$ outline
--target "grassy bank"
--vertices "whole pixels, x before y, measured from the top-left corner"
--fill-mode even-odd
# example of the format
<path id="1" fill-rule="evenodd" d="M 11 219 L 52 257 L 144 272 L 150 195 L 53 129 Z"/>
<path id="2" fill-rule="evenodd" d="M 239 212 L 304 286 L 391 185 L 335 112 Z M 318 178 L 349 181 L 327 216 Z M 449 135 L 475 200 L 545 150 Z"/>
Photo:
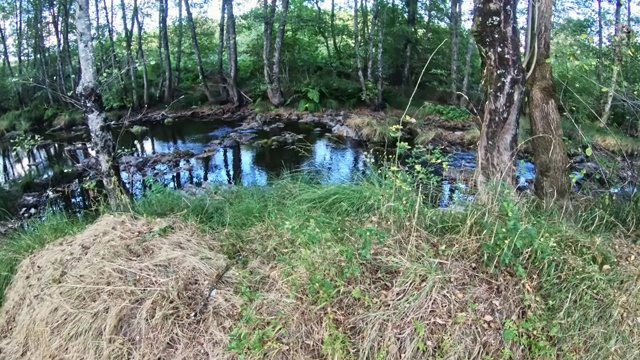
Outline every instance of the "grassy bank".
<path id="1" fill-rule="evenodd" d="M 594 204 L 567 215 L 538 211 L 532 202 L 502 194 L 489 206 L 467 208 L 458 212 L 426 206 L 414 190 L 407 190 L 403 179 L 364 179 L 362 184 L 320 185 L 308 179 L 285 178 L 266 188 L 239 188 L 190 198 L 160 187 L 133 206 L 138 216 L 177 217 L 196 225 L 216 242 L 229 259 L 241 258 L 235 268 L 239 280 L 231 284 L 243 300 L 228 339 L 228 350 L 242 357 L 259 359 L 280 355 L 288 358 L 381 359 L 410 358 L 535 358 L 626 359 L 637 358 L 640 347 L 639 320 L 638 248 L 630 242 L 636 231 L 630 222 L 619 221 Z M 88 221 L 53 218 L 28 232 L 17 234 L 0 250 L 0 285 L 4 289 L 21 258 L 52 240 L 80 230 Z"/>

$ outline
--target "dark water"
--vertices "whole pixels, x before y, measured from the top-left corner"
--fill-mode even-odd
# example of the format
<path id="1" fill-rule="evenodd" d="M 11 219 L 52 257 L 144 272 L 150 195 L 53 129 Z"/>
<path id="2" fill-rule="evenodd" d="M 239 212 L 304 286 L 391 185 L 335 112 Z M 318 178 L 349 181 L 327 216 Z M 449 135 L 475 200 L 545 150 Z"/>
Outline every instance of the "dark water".
<path id="1" fill-rule="evenodd" d="M 198 187 L 207 184 L 267 185 L 271 180 L 287 171 L 307 171 L 312 173 L 324 183 L 336 183 L 353 181 L 355 177 L 365 173 L 367 169 L 363 155 L 364 147 L 356 141 L 339 141 L 333 138 L 324 130 L 292 125 L 271 132 L 259 131 L 235 130 L 241 123 L 225 123 L 194 121 L 184 121 L 168 125 L 153 125 L 141 134 L 135 134 L 129 130 L 117 129 L 113 132 L 118 152 L 131 158 L 137 159 L 186 150 L 193 152 L 195 157 L 179 158 L 137 171 L 129 171 L 130 166 L 123 166 L 121 174 L 126 186 L 138 197 L 145 192 L 145 179 L 152 178 L 173 189 L 179 189 L 191 185 Z M 1 148 L 0 157 L 3 167 L 0 184 L 25 177 L 46 182 L 55 174 L 81 163 L 93 154 L 88 144 L 88 137 L 81 135 L 58 137 L 45 137 L 45 142 L 27 151 L 6 146 Z M 305 136 L 293 145 L 286 145 L 274 148 L 249 145 L 237 145 L 228 147 L 214 146 L 212 142 L 232 132 L 254 133 L 257 139 L 267 139 L 288 130 Z M 65 208 L 85 208 L 88 201 L 86 188 L 83 184 L 84 177 L 64 186 L 64 196 L 58 197 Z"/>
<path id="2" fill-rule="evenodd" d="M 135 196 L 142 196 L 148 184 L 143 180 L 151 178 L 173 189 L 180 189 L 191 185 L 198 187 L 209 184 L 233 184 L 245 186 L 265 186 L 274 178 L 286 171 L 303 171 L 312 173 L 324 183 L 350 182 L 369 170 L 363 154 L 365 150 L 363 145 L 354 141 L 335 140 L 326 130 L 296 124 L 277 129 L 269 133 L 262 131 L 236 130 L 242 123 L 228 123 L 193 121 L 183 121 L 172 124 L 149 126 L 141 135 L 125 129 L 116 129 L 113 133 L 118 152 L 134 160 L 187 150 L 193 152 L 195 156 L 175 159 L 156 165 L 133 171 L 134 166 L 123 166 L 121 174 L 125 184 Z M 10 151 L 6 146 L 2 148 L 0 159 L 3 165 L 2 182 L 6 182 L 26 176 L 42 180 L 53 179 L 55 173 L 81 163 L 92 155 L 86 135 L 79 134 L 72 136 L 45 136 L 46 142 L 27 151 L 19 150 Z M 234 132 L 253 133 L 258 140 L 281 134 L 285 130 L 305 136 L 293 145 L 274 148 L 249 145 L 213 146 L 212 142 Z M 69 209 L 81 209 L 86 207 L 89 201 L 84 177 L 65 185 L 57 198 L 58 206 Z M 442 184 L 442 194 L 438 203 L 442 208 L 470 201 L 473 197 L 463 183 L 444 180 Z M 475 167 L 475 152 L 462 152 L 448 155 L 448 167 L 472 171 Z M 533 163 L 519 160 L 517 181 L 522 189 L 528 187 L 534 176 Z"/>

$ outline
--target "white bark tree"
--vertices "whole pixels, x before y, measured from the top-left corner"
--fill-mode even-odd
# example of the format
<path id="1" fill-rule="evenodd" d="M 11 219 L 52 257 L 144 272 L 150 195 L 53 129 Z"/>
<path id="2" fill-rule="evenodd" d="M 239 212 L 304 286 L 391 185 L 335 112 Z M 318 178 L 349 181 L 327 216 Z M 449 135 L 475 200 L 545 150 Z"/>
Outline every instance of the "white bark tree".
<path id="1" fill-rule="evenodd" d="M 89 0 L 77 0 L 76 19 L 76 24 L 81 75 L 76 92 L 81 100 L 83 111 L 89 126 L 92 146 L 99 164 L 99 179 L 103 184 L 110 204 L 112 208 L 116 207 L 118 200 L 118 194 L 122 194 L 122 189 L 120 185 L 118 168 L 114 158 L 114 149 L 112 136 L 106 125 L 106 115 L 103 109 L 102 101 L 97 82 L 97 74 L 91 32 L 91 20 L 89 14 Z"/>

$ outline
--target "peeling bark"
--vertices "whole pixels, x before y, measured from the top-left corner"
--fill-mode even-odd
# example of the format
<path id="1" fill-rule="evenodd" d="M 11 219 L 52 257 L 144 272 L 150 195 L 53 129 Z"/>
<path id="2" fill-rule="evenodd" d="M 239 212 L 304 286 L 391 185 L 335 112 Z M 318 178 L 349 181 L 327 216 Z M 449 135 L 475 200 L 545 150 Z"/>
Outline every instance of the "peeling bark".
<path id="1" fill-rule="evenodd" d="M 118 194 L 124 192 L 119 182 L 119 173 L 116 161 L 114 161 L 114 146 L 112 136 L 106 125 L 106 115 L 102 106 L 102 101 L 97 82 L 97 77 L 91 33 L 91 25 L 89 13 L 89 0 L 77 0 L 76 23 L 81 76 L 76 92 L 81 100 L 83 111 L 86 116 L 91 136 L 91 143 L 100 167 L 99 177 L 104 185 L 109 202 L 112 208 L 116 208 L 118 201 Z"/>
<path id="2" fill-rule="evenodd" d="M 481 133 L 478 147 L 477 166 L 475 176 L 478 188 L 482 193 L 490 182 L 502 182 L 514 185 L 514 161 L 516 150 L 518 125 L 524 85 L 524 72 L 521 64 L 519 36 L 516 21 L 516 0 L 477 0 L 475 4 L 473 32 L 481 56 L 483 73 L 483 88 L 486 101 L 480 113 Z"/>

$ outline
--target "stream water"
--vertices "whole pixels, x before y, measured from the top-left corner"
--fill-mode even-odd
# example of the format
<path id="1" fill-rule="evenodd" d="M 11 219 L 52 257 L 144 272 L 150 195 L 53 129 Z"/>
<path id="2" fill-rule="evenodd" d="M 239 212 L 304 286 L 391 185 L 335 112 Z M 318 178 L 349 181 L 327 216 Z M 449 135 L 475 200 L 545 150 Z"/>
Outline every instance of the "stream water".
<path id="1" fill-rule="evenodd" d="M 337 140 L 330 135 L 330 130 L 299 124 L 287 125 L 270 132 L 259 130 L 237 130 L 241 123 L 223 123 L 211 121 L 183 121 L 170 124 L 156 124 L 145 128 L 143 132 L 136 134 L 129 130 L 116 129 L 113 134 L 119 151 L 135 163 L 136 159 L 150 158 L 165 154 L 169 160 L 142 167 L 133 164 L 121 166 L 121 174 L 124 182 L 135 196 L 141 196 L 146 190 L 145 178 L 151 177 L 173 189 L 179 189 L 191 186 L 200 187 L 207 184 L 265 185 L 285 171 L 306 171 L 312 173 L 325 183 L 349 182 L 366 173 L 368 167 L 363 155 L 365 148 L 361 143 L 349 140 Z M 69 169 L 93 155 L 85 134 L 44 135 L 45 142 L 28 150 L 11 150 L 6 146 L 1 149 L 0 160 L 3 166 L 1 182 L 6 182 L 27 176 L 45 182 L 62 169 Z M 53 203 L 68 210 L 85 208 L 89 202 L 87 191 L 82 185 L 83 178 L 77 178 L 61 187 L 57 183 Z M 231 146 L 225 146 L 216 141 L 231 133 L 250 133 L 256 140 L 269 138 L 287 132 L 305 136 L 292 146 L 256 146 L 254 141 L 244 144 L 235 143 Z M 442 196 L 438 202 L 440 206 L 447 207 L 459 201 L 468 201 L 464 184 L 445 180 L 442 184 Z M 472 170 L 475 166 L 475 152 L 461 152 L 449 154 L 448 167 Z M 521 160 L 518 164 L 518 181 L 522 187 L 527 187 L 534 175 L 533 164 Z M 171 157 L 175 152 L 192 151 L 190 156 Z"/>

